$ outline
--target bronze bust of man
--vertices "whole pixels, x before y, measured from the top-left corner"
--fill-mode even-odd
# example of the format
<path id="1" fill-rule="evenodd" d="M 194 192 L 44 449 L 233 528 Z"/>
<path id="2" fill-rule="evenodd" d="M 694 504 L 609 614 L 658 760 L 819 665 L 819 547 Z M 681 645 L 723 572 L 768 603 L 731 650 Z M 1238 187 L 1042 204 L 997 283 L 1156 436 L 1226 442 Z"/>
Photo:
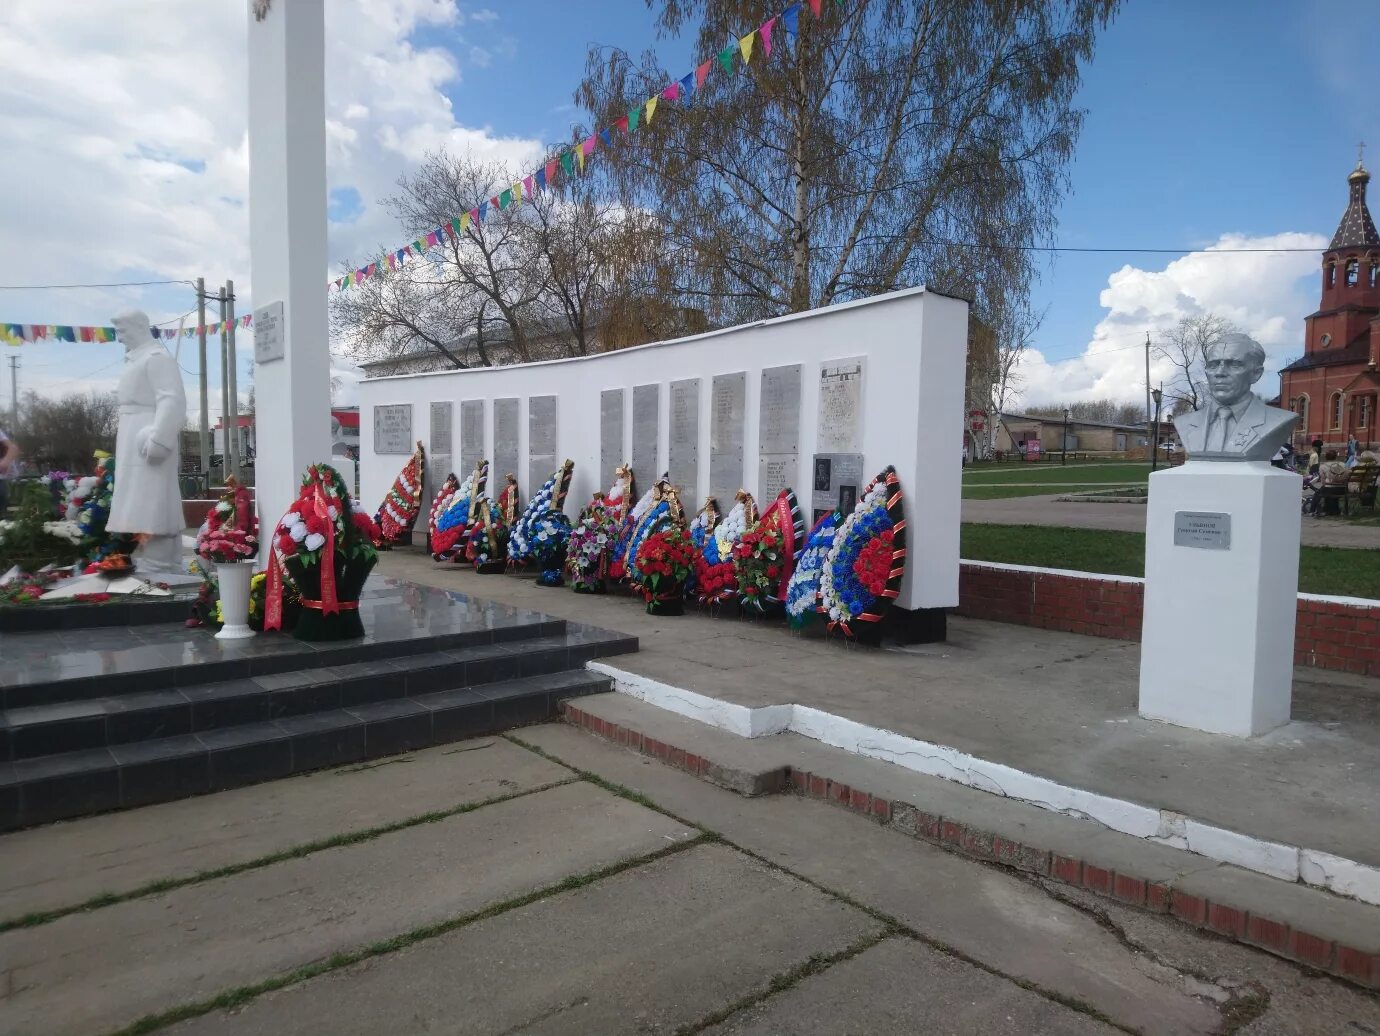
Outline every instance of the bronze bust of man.
<path id="1" fill-rule="evenodd" d="M 1288 438 L 1297 419 L 1294 413 L 1267 405 L 1252 392 L 1252 386 L 1264 375 L 1265 351 L 1259 344 L 1243 333 L 1228 333 L 1205 350 L 1205 368 L 1210 399 L 1206 407 L 1175 417 L 1174 426 L 1191 459 L 1268 461 Z"/>

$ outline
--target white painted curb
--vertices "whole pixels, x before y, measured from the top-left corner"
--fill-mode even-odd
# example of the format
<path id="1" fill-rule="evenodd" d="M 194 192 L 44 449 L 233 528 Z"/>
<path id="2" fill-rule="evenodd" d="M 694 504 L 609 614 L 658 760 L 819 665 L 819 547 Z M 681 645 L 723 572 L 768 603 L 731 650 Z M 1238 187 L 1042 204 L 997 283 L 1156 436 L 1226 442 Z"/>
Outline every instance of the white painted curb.
<path id="1" fill-rule="evenodd" d="M 809 707 L 793 704 L 751 707 L 730 703 L 591 660 L 587 669 L 613 679 L 615 690 L 681 716 L 751 739 L 789 731 L 864 757 L 889 762 L 914 772 L 941 778 L 1058 813 L 1095 821 L 1113 830 L 1291 882 L 1300 882 L 1380 906 L 1380 869 L 1317 850 L 1271 842 L 1208 824 L 1169 810 L 1160 810 L 1066 785 L 948 747 L 860 723 Z"/>

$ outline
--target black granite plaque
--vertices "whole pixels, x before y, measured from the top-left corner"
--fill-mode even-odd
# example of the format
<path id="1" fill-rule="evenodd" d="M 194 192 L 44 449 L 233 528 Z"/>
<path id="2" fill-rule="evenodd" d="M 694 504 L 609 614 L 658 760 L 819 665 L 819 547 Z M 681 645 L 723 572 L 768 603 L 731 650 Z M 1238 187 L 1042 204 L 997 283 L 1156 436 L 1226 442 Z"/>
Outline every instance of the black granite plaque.
<path id="1" fill-rule="evenodd" d="M 490 485 L 501 488 L 506 482 L 506 476 L 511 473 L 520 478 L 519 423 L 519 410 L 520 400 L 516 398 L 493 399 L 493 452 Z M 497 489 L 492 495 L 497 499 Z"/>
<path id="2" fill-rule="evenodd" d="M 430 436 L 428 444 L 428 454 L 451 454 L 452 447 L 453 404 L 448 402 L 431 402 L 430 407 Z"/>
<path id="3" fill-rule="evenodd" d="M 710 466 L 710 493 L 716 496 L 726 508 L 738 489 L 743 487 L 744 473 L 743 451 L 746 395 L 746 371 L 713 376 L 711 392 Z"/>
<path id="4" fill-rule="evenodd" d="M 631 461 L 635 472 L 655 480 L 661 473 L 658 463 L 659 411 L 659 385 L 640 385 L 633 388 L 632 454 Z"/>
<path id="5" fill-rule="evenodd" d="M 600 489 L 605 490 L 614 483 L 616 469 L 623 461 L 623 422 L 625 391 L 620 388 L 602 390 L 600 402 Z"/>
<path id="6" fill-rule="evenodd" d="M 526 497 L 533 495 L 554 472 L 557 466 L 558 430 L 558 396 L 533 396 L 528 399 L 529 431 L 528 437 L 529 453 L 528 482 L 524 490 Z"/>
<path id="7" fill-rule="evenodd" d="M 374 431 L 374 453 L 380 455 L 407 455 L 412 453 L 414 449 L 411 420 L 412 412 L 412 404 L 398 404 L 394 405 L 376 405 L 373 409 Z"/>
<path id="8" fill-rule="evenodd" d="M 700 379 L 673 381 L 670 386 L 669 447 L 668 465 L 671 481 L 687 502 L 699 500 L 698 472 L 699 402 Z M 647 476 L 633 469 L 639 478 L 656 478 L 659 473 Z"/>

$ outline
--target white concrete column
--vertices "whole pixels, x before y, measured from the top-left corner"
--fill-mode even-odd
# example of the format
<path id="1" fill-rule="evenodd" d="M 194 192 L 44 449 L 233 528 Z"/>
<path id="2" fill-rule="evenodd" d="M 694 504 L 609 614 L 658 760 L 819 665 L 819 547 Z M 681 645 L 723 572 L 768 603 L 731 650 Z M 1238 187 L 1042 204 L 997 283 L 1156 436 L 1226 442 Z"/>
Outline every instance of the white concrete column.
<path id="1" fill-rule="evenodd" d="M 1147 514 L 1145 586 L 1138 710 L 1144 716 L 1206 731 L 1244 737 L 1261 734 L 1290 719 L 1300 537 L 1300 477 L 1262 462 L 1193 461 L 1151 476 Z"/>
<path id="2" fill-rule="evenodd" d="M 255 20 L 253 0 L 245 0 L 248 19 L 250 218 L 252 295 L 255 311 L 279 301 L 284 305 L 284 358 L 255 365 L 257 438 L 256 488 L 264 539 L 298 493 L 299 477 L 310 463 L 330 460 L 330 377 L 326 282 L 328 274 L 324 75 L 324 0 L 274 0 L 262 20 Z"/>

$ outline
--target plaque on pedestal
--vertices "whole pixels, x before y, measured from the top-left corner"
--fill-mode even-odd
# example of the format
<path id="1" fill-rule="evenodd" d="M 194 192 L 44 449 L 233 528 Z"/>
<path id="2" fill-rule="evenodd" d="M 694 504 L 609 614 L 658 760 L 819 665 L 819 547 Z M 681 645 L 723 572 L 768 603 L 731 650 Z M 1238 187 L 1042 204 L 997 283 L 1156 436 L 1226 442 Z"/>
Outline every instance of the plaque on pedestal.
<path id="1" fill-rule="evenodd" d="M 374 430 L 374 453 L 380 455 L 410 455 L 414 448 L 411 423 L 412 409 L 411 404 L 398 404 L 396 405 L 377 405 L 373 407 Z"/>
<path id="2" fill-rule="evenodd" d="M 474 470 L 479 461 L 485 456 L 484 441 L 484 402 L 480 400 L 461 401 L 461 422 L 460 467 L 456 473 L 462 481 Z"/>
<path id="3" fill-rule="evenodd" d="M 744 471 L 743 454 L 746 390 L 746 371 L 714 376 L 711 389 L 710 470 L 710 494 L 718 497 L 720 501 L 731 500 L 739 488 L 743 488 Z"/>
<path id="4" fill-rule="evenodd" d="M 798 489 L 798 466 L 801 389 L 801 366 L 797 364 L 765 369 L 761 372 L 761 388 L 759 418 L 758 500 L 765 508 L 784 488 Z"/>
<path id="5" fill-rule="evenodd" d="M 428 444 L 428 452 L 433 459 L 438 455 L 449 455 L 452 451 L 453 403 L 448 402 L 431 402 L 430 407 L 430 436 Z"/>
<path id="6" fill-rule="evenodd" d="M 557 467 L 558 417 L 558 396 L 533 396 L 528 399 L 529 427 L 529 464 L 527 488 L 527 495 L 533 495 L 553 473 Z"/>
<path id="7" fill-rule="evenodd" d="M 646 473 L 654 478 L 653 472 L 660 473 L 660 468 L 657 462 L 659 430 L 659 385 L 640 385 L 633 388 L 633 420 L 632 427 L 631 460 L 635 473 Z"/>
<path id="8" fill-rule="evenodd" d="M 616 469 L 623 460 L 623 417 L 625 392 L 622 388 L 602 390 L 600 402 L 600 462 L 599 487 L 605 492 L 613 483 Z"/>
<path id="9" fill-rule="evenodd" d="M 518 475 L 520 462 L 519 441 L 519 398 L 500 398 L 493 401 L 493 422 L 494 426 L 493 447 L 493 464 L 490 482 L 495 486 L 503 486 L 508 473 Z"/>
<path id="10" fill-rule="evenodd" d="M 861 436 L 863 391 L 864 357 L 826 362 L 821 368 L 819 385 L 817 449 L 824 453 L 856 453 L 862 450 Z"/>
<path id="11" fill-rule="evenodd" d="M 699 498 L 698 482 L 699 391 L 700 383 L 698 378 L 671 382 L 670 390 L 670 432 L 668 465 L 671 482 L 680 492 L 682 499 L 694 500 Z M 633 470 L 641 478 L 655 479 L 657 474 L 644 474 Z"/>

